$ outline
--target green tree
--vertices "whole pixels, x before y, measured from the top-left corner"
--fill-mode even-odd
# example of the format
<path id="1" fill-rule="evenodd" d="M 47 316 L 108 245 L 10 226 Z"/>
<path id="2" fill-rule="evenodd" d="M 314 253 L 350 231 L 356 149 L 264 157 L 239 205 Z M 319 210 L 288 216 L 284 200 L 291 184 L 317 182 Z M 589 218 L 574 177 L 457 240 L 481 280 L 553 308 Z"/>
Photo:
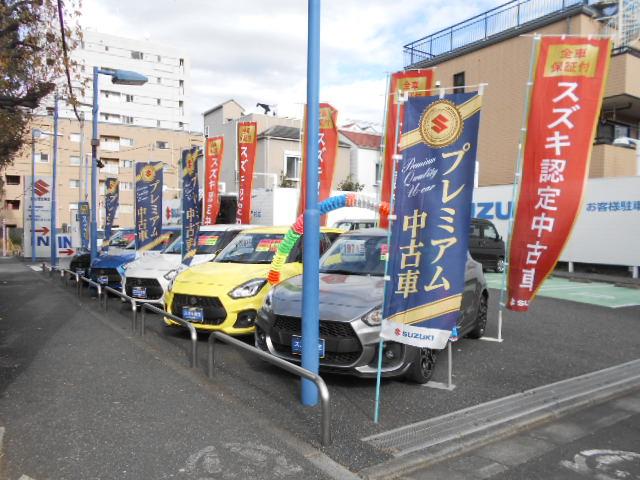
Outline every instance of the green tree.
<path id="1" fill-rule="evenodd" d="M 358 192 L 364 189 L 365 185 L 353 180 L 351 173 L 343 181 L 338 184 L 338 190 L 343 191 L 349 191 Z"/>
<path id="2" fill-rule="evenodd" d="M 75 107 L 76 101 L 75 96 L 71 90 L 71 77 L 74 65 L 69 58 L 69 54 L 79 43 L 81 36 L 78 22 L 80 5 L 79 0 L 68 0 L 68 8 L 64 10 L 62 0 L 0 0 L 0 170 L 12 163 L 15 156 L 29 139 L 28 130 L 35 109 L 39 107 L 45 97 L 53 92 L 58 81 L 67 92 L 63 95 Z"/>

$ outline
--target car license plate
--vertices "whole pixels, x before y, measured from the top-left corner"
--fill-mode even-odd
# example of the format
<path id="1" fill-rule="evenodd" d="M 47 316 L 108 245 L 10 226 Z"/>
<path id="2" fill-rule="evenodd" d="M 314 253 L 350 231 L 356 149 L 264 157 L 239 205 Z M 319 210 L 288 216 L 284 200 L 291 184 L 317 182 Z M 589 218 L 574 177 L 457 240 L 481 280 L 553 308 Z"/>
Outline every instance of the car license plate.
<path id="1" fill-rule="evenodd" d="M 201 322 L 204 320 L 203 309 L 200 307 L 188 307 L 184 306 L 182 309 L 182 317 L 186 320 L 196 322 Z"/>
<path id="2" fill-rule="evenodd" d="M 291 340 L 291 349 L 293 354 L 300 355 L 302 354 L 302 336 L 292 335 Z M 319 358 L 325 358 L 325 340 L 321 338 L 318 341 L 318 348 Z"/>
<path id="3" fill-rule="evenodd" d="M 83 269 L 78 268 L 74 271 L 80 276 L 84 276 L 85 274 L 85 270 Z"/>
<path id="4" fill-rule="evenodd" d="M 147 297 L 146 287 L 136 287 L 134 286 L 132 290 L 132 296 L 135 298 L 139 298 L 146 299 Z"/>
<path id="5" fill-rule="evenodd" d="M 97 279 L 97 283 L 104 284 L 108 284 L 108 276 L 98 276 Z"/>

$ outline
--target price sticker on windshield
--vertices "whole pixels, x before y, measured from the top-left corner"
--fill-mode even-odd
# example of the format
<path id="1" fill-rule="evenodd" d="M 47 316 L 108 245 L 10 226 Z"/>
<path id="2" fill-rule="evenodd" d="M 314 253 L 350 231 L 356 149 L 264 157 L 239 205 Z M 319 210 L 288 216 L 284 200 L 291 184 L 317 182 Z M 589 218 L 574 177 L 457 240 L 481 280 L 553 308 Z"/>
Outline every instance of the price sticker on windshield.
<path id="1" fill-rule="evenodd" d="M 215 235 L 204 235 L 200 234 L 198 237 L 198 245 L 203 246 L 214 246 L 218 242 L 219 236 Z"/>
<path id="2" fill-rule="evenodd" d="M 380 260 L 383 261 L 387 261 L 388 257 L 388 244 L 382 244 L 380 247 Z"/>
<path id="3" fill-rule="evenodd" d="M 342 261 L 347 262 L 360 262 L 366 260 L 366 253 L 365 240 L 350 240 L 345 242 L 340 245 L 340 250 Z"/>
<path id="4" fill-rule="evenodd" d="M 282 239 L 261 239 L 256 246 L 255 251 L 258 252 L 276 252 L 280 243 L 282 242 Z"/>

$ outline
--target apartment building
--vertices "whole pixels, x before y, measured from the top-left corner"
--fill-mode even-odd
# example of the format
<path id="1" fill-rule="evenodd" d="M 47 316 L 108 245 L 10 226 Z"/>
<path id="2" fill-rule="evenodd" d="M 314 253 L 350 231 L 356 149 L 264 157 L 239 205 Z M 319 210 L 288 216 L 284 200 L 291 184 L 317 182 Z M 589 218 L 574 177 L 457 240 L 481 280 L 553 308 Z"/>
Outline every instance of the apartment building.
<path id="1" fill-rule="evenodd" d="M 639 138 L 640 111 L 640 16 L 638 0 L 600 1 L 578 0 L 514 0 L 484 13 L 405 45 L 405 69 L 424 68 L 435 68 L 435 78 L 444 87 L 457 87 L 457 91 L 464 91 L 463 86 L 486 82 L 480 125 L 478 156 L 480 186 L 507 184 L 513 183 L 525 97 L 525 91 L 532 51 L 532 34 L 574 35 L 611 34 L 614 41 L 610 70 L 590 165 L 589 177 L 603 177 L 636 175 L 636 153 L 633 146 L 614 145 L 614 140 L 619 137 Z"/>
<path id="2" fill-rule="evenodd" d="M 115 124 L 103 121 L 99 125 L 100 145 L 97 155 L 104 166 L 99 169 L 99 195 L 98 224 L 101 229 L 104 223 L 104 185 L 106 177 L 117 177 L 120 181 L 120 205 L 114 222 L 120 226 L 132 227 L 134 223 L 134 175 L 136 162 L 161 161 L 164 165 L 164 200 L 179 198 L 180 179 L 179 169 L 182 150 L 194 146 L 202 146 L 202 134 L 179 130 Z M 75 119 L 65 118 L 59 120 L 57 170 L 57 213 L 58 227 L 64 229 L 75 222 L 75 214 L 78 202 L 90 199 L 91 133 L 91 122 L 85 122 L 83 132 Z M 22 228 L 24 196 L 29 194 L 32 163 L 32 149 L 28 142 L 13 164 L 2 172 L 5 188 L 0 214 L 10 227 Z M 43 135 L 35 141 L 33 149 L 37 175 L 51 176 L 53 163 L 53 135 Z M 53 133 L 53 119 L 49 116 L 37 116 L 32 127 L 47 132 Z"/>
<path id="3" fill-rule="evenodd" d="M 73 51 L 72 56 L 78 64 L 77 74 L 84 82 L 85 90 L 79 101 L 88 105 L 92 105 L 92 71 L 94 66 L 104 70 L 117 69 L 134 71 L 148 77 L 148 82 L 141 86 L 114 85 L 108 75 L 99 75 L 99 121 L 111 124 L 129 125 L 189 131 L 190 114 L 188 102 L 190 75 L 190 62 L 185 54 L 173 48 L 148 41 L 130 39 L 101 33 L 91 30 L 84 30 L 82 43 Z M 74 112 L 67 103 L 61 102 L 60 116 L 74 119 Z M 91 118 L 91 107 L 81 106 L 86 118 Z M 80 87 L 82 81 L 74 80 L 74 87 Z M 50 98 L 48 105 L 53 105 Z"/>
<path id="4" fill-rule="evenodd" d="M 220 180 L 227 193 L 237 193 L 237 124 L 244 121 L 257 123 L 257 147 L 254 183 L 254 188 L 271 188 L 279 186 L 298 187 L 302 176 L 301 160 L 302 156 L 301 119 L 280 117 L 255 113 L 246 114 L 242 105 L 231 99 L 204 112 L 204 129 L 205 137 L 224 136 L 224 155 Z M 335 167 L 333 189 L 350 174 L 350 145 L 340 139 Z"/>

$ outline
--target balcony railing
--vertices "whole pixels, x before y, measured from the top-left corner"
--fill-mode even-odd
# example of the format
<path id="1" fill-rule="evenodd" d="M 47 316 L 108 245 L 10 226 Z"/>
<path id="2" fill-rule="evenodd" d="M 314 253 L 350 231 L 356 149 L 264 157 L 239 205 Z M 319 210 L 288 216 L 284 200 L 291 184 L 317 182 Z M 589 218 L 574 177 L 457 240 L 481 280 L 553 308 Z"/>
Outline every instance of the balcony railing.
<path id="1" fill-rule="evenodd" d="M 547 16 L 555 15 L 577 5 L 587 5 L 589 0 L 514 0 L 457 24 L 410 43 L 404 46 L 405 66 L 409 67 L 419 62 L 430 60 L 476 43 L 481 42 L 512 29 L 517 29 L 529 23 Z"/>

